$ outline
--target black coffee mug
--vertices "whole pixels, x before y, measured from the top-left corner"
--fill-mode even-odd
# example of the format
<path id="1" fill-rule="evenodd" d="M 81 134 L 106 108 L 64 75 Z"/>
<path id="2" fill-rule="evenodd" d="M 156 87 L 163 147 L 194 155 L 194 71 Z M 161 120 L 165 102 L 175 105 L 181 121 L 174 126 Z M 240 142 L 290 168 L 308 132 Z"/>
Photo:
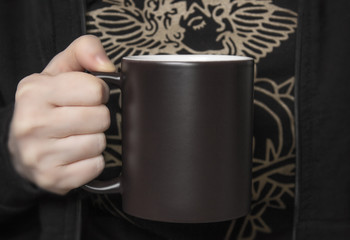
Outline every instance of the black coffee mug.
<path id="1" fill-rule="evenodd" d="M 95 75 L 108 82 L 113 82 L 122 89 L 122 152 L 123 164 L 121 177 L 107 182 L 95 180 L 85 186 L 86 190 L 96 193 L 121 193 L 123 209 L 128 214 L 145 219 L 168 222 L 189 223 L 214 222 L 237 218 L 247 214 L 250 208 L 251 194 L 252 128 L 253 90 L 254 63 L 252 59 L 247 57 L 215 55 L 159 55 L 155 56 L 136 56 L 123 58 L 120 74 L 95 73 Z"/>

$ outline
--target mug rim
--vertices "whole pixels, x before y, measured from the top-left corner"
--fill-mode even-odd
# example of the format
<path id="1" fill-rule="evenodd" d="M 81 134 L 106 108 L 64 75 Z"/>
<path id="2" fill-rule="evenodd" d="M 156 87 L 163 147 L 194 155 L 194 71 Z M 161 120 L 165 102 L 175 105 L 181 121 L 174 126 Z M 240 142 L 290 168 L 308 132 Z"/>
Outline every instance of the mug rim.
<path id="1" fill-rule="evenodd" d="M 123 60 L 132 61 L 155 62 L 230 62 L 245 61 L 249 61 L 253 60 L 253 58 L 244 56 L 233 55 L 229 55 L 201 54 L 180 54 L 176 55 L 147 55 L 131 56 L 123 57 Z"/>

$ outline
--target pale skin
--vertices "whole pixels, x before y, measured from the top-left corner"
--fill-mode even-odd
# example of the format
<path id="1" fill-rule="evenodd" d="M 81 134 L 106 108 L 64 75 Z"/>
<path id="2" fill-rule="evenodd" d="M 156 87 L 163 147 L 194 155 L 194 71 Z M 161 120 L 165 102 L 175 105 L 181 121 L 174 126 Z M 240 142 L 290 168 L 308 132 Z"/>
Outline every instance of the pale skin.
<path id="1" fill-rule="evenodd" d="M 17 88 L 14 115 L 10 126 L 8 146 L 12 159 L 13 166 L 19 175 L 35 184 L 39 187 L 53 193 L 63 195 L 74 189 L 79 187 L 95 178 L 102 172 L 104 165 L 102 153 L 106 146 L 106 140 L 104 132 L 110 126 L 110 113 L 105 104 L 108 100 L 109 94 L 109 88 L 103 81 L 83 71 L 94 71 L 115 72 L 115 67 L 108 58 L 98 38 L 91 36 L 83 36 L 76 40 L 62 52 L 55 56 L 40 74 L 33 74 L 21 80 Z"/>

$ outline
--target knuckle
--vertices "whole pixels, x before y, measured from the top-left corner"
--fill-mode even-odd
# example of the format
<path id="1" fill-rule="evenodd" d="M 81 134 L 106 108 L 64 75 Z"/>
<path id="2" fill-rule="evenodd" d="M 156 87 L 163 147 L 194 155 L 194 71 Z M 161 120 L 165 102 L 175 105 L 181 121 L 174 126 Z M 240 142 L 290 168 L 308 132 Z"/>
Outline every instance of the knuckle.
<path id="1" fill-rule="evenodd" d="M 15 137 L 15 139 L 20 140 L 24 137 L 29 135 L 30 132 L 32 132 L 32 127 L 30 122 L 28 121 L 14 121 L 13 119 L 12 124 L 11 131 L 11 135 Z"/>
<path id="2" fill-rule="evenodd" d="M 36 178 L 36 182 L 38 186 L 46 190 L 52 191 L 52 190 L 56 188 L 56 185 L 58 181 L 58 178 L 57 173 L 47 170 L 42 170 L 37 174 Z"/>
<path id="3" fill-rule="evenodd" d="M 18 113 L 14 118 L 12 122 L 12 125 L 11 130 L 14 136 L 18 139 L 20 139 L 30 137 L 35 137 L 40 130 L 41 129 L 43 129 L 47 127 L 47 122 L 45 125 L 45 117 L 39 117 L 41 114 L 36 110 L 27 109 L 23 111 L 25 112 Z"/>
<path id="4" fill-rule="evenodd" d="M 22 154 L 20 155 L 24 156 L 22 159 L 22 164 L 23 164 L 25 168 L 35 170 L 39 168 L 38 163 L 40 162 L 41 154 L 39 148 L 36 147 L 31 144 L 22 144 L 21 148 L 22 150 Z"/>
<path id="5" fill-rule="evenodd" d="M 18 137 L 25 136 L 32 134 L 37 130 L 45 126 L 45 121 L 47 121 L 47 114 L 43 114 L 46 110 L 39 106 L 44 106 L 39 98 L 41 86 L 33 81 L 31 76 L 22 80 L 18 85 L 15 98 L 16 98 L 14 113 L 12 120 L 11 127 L 12 132 L 13 131 L 14 135 Z"/>
<path id="6" fill-rule="evenodd" d="M 103 88 L 101 84 L 96 81 L 94 85 L 93 92 L 94 95 L 93 95 L 95 98 L 97 103 L 102 103 L 103 99 Z"/>
<path id="7" fill-rule="evenodd" d="M 106 148 L 107 144 L 107 143 L 106 139 L 105 134 L 101 133 L 99 134 L 97 134 L 97 140 L 98 152 L 101 153 L 102 153 L 105 148 Z"/>
<path id="8" fill-rule="evenodd" d="M 34 74 L 31 74 L 23 78 L 19 83 L 19 85 L 23 84 L 27 84 L 32 82 L 39 78 L 41 78 L 41 74 L 37 73 L 32 73 Z"/>
<path id="9" fill-rule="evenodd" d="M 35 94 L 35 87 L 36 89 L 35 79 L 39 78 L 39 74 L 33 74 L 24 78 L 18 83 L 15 98 L 16 96 L 16 100 L 20 100 L 21 99 L 32 95 Z"/>
<path id="10" fill-rule="evenodd" d="M 86 157 L 95 157 L 99 155 L 103 152 L 106 147 L 106 139 L 104 133 L 95 133 L 97 134 L 92 134 L 84 137 L 79 144 L 79 151 L 80 153 L 84 153 Z"/>
<path id="11" fill-rule="evenodd" d="M 12 131 L 14 135 L 15 136 L 19 139 L 23 137 L 27 136 L 34 131 L 35 127 L 34 127 L 32 122 L 30 119 L 26 119 L 26 121 L 13 121 L 12 127 Z"/>
<path id="12" fill-rule="evenodd" d="M 96 104 L 100 104 L 106 102 L 107 98 L 108 100 L 109 91 L 108 91 L 106 86 L 100 81 L 93 81 L 92 96 L 93 96 L 96 103 Z"/>
<path id="13" fill-rule="evenodd" d="M 101 174 L 104 169 L 105 165 L 105 163 L 104 158 L 102 154 L 99 155 L 98 156 L 85 160 L 89 162 L 88 163 L 85 167 L 84 172 L 87 174 L 81 179 L 83 179 L 87 182 L 88 182 L 94 179 L 99 175 Z"/>
<path id="14" fill-rule="evenodd" d="M 74 43 L 75 44 L 78 46 L 82 45 L 91 44 L 91 40 L 92 41 L 94 42 L 99 41 L 99 38 L 93 35 L 84 35 L 80 37 L 75 40 Z"/>
<path id="15" fill-rule="evenodd" d="M 38 156 L 37 158 L 38 154 L 34 151 L 28 151 L 24 154 L 26 154 L 26 156 L 23 160 L 23 165 L 28 169 L 37 169 L 38 161 Z"/>
<path id="16" fill-rule="evenodd" d="M 34 73 L 24 78 L 18 83 L 16 91 L 15 98 L 16 102 L 21 102 L 26 103 L 30 106 L 27 102 L 37 101 L 35 102 L 43 104 L 47 102 L 47 98 L 50 94 L 55 93 L 57 84 L 53 81 L 49 81 L 54 77 L 41 73 Z"/>
<path id="17" fill-rule="evenodd" d="M 102 130 L 104 131 L 108 129 L 110 126 L 110 112 L 108 108 L 104 105 L 103 104 L 100 108 L 100 112 L 99 116 Z"/>
<path id="18" fill-rule="evenodd" d="M 99 156 L 95 158 L 96 164 L 95 174 L 94 178 L 100 174 L 101 174 L 101 173 L 103 170 L 105 166 L 105 163 L 103 155 L 99 155 Z"/>
<path id="19" fill-rule="evenodd" d="M 82 186 L 82 184 L 80 184 L 77 182 L 73 182 L 71 183 L 67 186 L 61 187 L 60 189 L 60 193 L 58 194 L 63 195 L 64 195 L 70 191 L 74 189 L 76 189 Z"/>
<path id="20" fill-rule="evenodd" d="M 23 97 L 34 97 L 39 95 L 47 85 L 48 84 L 43 84 L 48 81 L 46 81 L 47 76 L 38 73 L 34 73 L 24 78 L 18 83 L 16 91 L 16 99 Z"/>

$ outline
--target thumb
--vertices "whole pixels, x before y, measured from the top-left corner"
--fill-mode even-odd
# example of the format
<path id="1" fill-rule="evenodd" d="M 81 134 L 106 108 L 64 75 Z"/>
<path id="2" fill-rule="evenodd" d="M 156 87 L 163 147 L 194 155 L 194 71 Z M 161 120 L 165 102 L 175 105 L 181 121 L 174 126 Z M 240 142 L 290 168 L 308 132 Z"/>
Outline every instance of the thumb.
<path id="1" fill-rule="evenodd" d="M 112 72 L 116 71 L 116 67 L 109 59 L 99 39 L 92 35 L 85 35 L 78 38 L 74 41 L 63 51 L 54 57 L 42 72 L 51 75 L 56 75 L 60 73 L 74 71 L 82 71 L 86 70 L 90 71 L 107 72 Z"/>

